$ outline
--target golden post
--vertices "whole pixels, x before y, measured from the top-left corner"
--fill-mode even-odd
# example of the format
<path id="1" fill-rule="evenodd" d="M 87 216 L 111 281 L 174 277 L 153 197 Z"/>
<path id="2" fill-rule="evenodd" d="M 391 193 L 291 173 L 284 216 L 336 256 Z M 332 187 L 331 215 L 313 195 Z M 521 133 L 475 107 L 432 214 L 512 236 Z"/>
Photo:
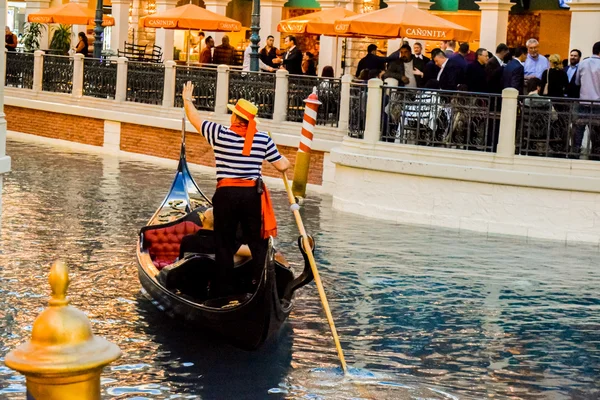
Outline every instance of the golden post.
<path id="1" fill-rule="evenodd" d="M 61 262 L 57 262 L 52 266 L 49 278 L 52 294 L 48 307 L 38 316 L 33 325 L 31 340 L 11 351 L 5 358 L 6 366 L 26 375 L 27 399 L 38 400 L 100 400 L 100 375 L 103 367 L 122 356 L 118 346 L 102 338 L 93 335 L 90 323 L 85 314 L 69 304 L 66 294 L 69 281 L 67 266 Z"/>
<path id="2" fill-rule="evenodd" d="M 318 107 L 322 104 L 318 99 L 316 86 L 313 91 L 304 102 L 306 103 L 302 126 L 301 137 L 295 162 L 292 190 L 294 196 L 304 198 L 306 194 L 306 188 L 310 164 L 310 155 L 314 129 L 316 123 Z"/>

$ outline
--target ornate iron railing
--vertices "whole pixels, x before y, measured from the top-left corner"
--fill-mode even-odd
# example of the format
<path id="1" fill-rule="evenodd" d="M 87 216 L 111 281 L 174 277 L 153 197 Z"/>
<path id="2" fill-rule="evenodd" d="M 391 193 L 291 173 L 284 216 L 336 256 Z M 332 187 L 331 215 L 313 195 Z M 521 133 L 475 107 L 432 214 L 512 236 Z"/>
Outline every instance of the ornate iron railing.
<path id="1" fill-rule="evenodd" d="M 333 78 L 323 78 L 293 75 L 289 75 L 288 82 L 288 98 L 287 121 L 301 122 L 303 118 L 305 102 L 303 101 L 313 92 L 313 88 L 316 88 L 318 97 L 321 104 L 318 110 L 316 124 L 321 125 L 337 127 L 339 118 L 339 108 L 341 92 L 341 80 Z"/>
<path id="2" fill-rule="evenodd" d="M 32 89 L 33 85 L 34 53 L 11 52 L 7 52 L 6 69 L 6 77 L 5 86 L 20 88 Z"/>
<path id="3" fill-rule="evenodd" d="M 176 107 L 182 107 L 183 103 L 182 94 L 183 86 L 187 81 L 191 81 L 194 85 L 194 91 L 193 96 L 195 101 L 194 104 L 198 110 L 214 111 L 215 105 L 217 78 L 217 70 L 213 68 L 202 68 L 185 66 L 187 67 L 176 67 L 176 86 L 174 103 Z"/>
<path id="4" fill-rule="evenodd" d="M 468 150 L 495 151 L 499 131 L 501 95 L 464 92 L 453 92 L 424 89 L 414 89 L 384 86 L 382 108 L 382 141 L 418 145 L 448 147 Z"/>
<path id="5" fill-rule="evenodd" d="M 118 62 L 106 59 L 102 59 L 84 58 L 83 81 L 83 95 L 101 98 L 114 99 L 116 91 L 117 69 L 117 63 Z"/>
<path id="6" fill-rule="evenodd" d="M 235 104 L 239 98 L 243 98 L 255 104 L 258 108 L 258 117 L 263 118 L 272 119 L 273 115 L 275 92 L 275 74 L 271 73 L 252 72 L 242 71 L 229 71 L 229 104 Z"/>
<path id="7" fill-rule="evenodd" d="M 366 84 L 358 84 L 352 83 L 350 87 L 350 99 L 349 122 L 348 136 L 362 139 L 364 136 L 367 102 L 367 95 L 368 89 Z"/>
<path id="8" fill-rule="evenodd" d="M 127 91 L 126 100 L 128 101 L 148 104 L 161 105 L 163 99 L 164 77 L 164 65 L 160 63 L 136 62 L 128 62 L 127 73 Z"/>
<path id="9" fill-rule="evenodd" d="M 591 159 L 600 161 L 600 101 L 590 101 L 574 99 L 554 98 L 531 96 L 520 96 L 518 104 L 518 118 L 515 142 L 517 154 L 532 156 Z"/>
<path id="10" fill-rule="evenodd" d="M 72 93 L 73 68 L 73 59 L 67 56 L 49 55 L 44 55 L 43 60 L 43 67 L 42 90 L 45 91 L 65 93 Z"/>

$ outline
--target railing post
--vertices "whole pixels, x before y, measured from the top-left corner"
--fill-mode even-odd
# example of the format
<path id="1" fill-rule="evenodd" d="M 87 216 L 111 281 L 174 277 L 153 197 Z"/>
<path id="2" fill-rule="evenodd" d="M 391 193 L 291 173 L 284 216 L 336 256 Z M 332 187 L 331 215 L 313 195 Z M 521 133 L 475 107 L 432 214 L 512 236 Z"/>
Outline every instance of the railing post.
<path id="1" fill-rule="evenodd" d="M 71 95 L 75 98 L 81 98 L 83 94 L 83 89 L 84 67 L 84 62 L 83 64 L 84 55 L 79 53 L 73 54 L 73 76 L 72 91 Z"/>
<path id="2" fill-rule="evenodd" d="M 6 84 L 7 62 L 8 51 L 6 48 L 4 51 L 5 58 L 4 56 L 4 61 L 2 67 L 4 68 L 0 68 L 0 72 L 1 76 L 0 79 L 0 83 L 2 86 L 3 88 Z"/>
<path id="3" fill-rule="evenodd" d="M 43 59 L 45 52 L 37 49 L 34 53 L 34 62 L 33 81 L 32 90 L 35 92 L 42 92 L 43 72 L 43 63 L 44 63 Z"/>
<path id="4" fill-rule="evenodd" d="M 217 68 L 217 80 L 215 102 L 215 114 L 227 114 L 227 106 L 229 99 L 229 74 L 230 68 L 226 65 L 219 65 Z"/>
<path id="5" fill-rule="evenodd" d="M 117 62 L 117 72 L 116 87 L 115 100 L 118 101 L 123 102 L 126 100 L 127 92 L 127 61 L 128 61 L 126 57 L 118 57 Z"/>
<path id="6" fill-rule="evenodd" d="M 168 60 L 164 62 L 165 70 L 163 95 L 163 99 L 162 103 L 163 107 L 174 107 L 174 101 L 176 86 L 176 70 L 175 68 L 176 64 L 173 60 Z"/>
<path id="7" fill-rule="evenodd" d="M 274 110 L 273 113 L 273 122 L 283 122 L 287 120 L 288 97 L 289 73 L 287 70 L 282 69 L 278 69 L 275 74 L 276 79 L 275 84 Z"/>
<path id="8" fill-rule="evenodd" d="M 340 101 L 340 111 L 338 124 L 338 128 L 345 132 L 348 130 L 349 124 L 350 103 L 351 87 L 352 77 L 351 73 L 343 75 L 341 80 Z"/>
<path id="9" fill-rule="evenodd" d="M 380 141 L 381 135 L 382 96 L 382 89 L 383 81 L 379 79 L 372 79 L 368 81 L 368 86 L 367 101 L 365 122 L 364 141 L 375 144 Z"/>
<path id="10" fill-rule="evenodd" d="M 515 140 L 517 120 L 517 100 L 519 92 L 513 88 L 507 88 L 502 91 L 502 104 L 497 151 L 497 156 L 508 157 L 513 157 L 515 153 Z"/>

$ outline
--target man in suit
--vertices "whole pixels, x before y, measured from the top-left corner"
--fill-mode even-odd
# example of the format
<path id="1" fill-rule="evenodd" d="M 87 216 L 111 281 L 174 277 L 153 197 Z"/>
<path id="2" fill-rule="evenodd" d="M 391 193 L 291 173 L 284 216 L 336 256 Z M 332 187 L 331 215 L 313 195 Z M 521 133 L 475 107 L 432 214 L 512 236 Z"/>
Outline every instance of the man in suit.
<path id="1" fill-rule="evenodd" d="M 412 88 L 422 87 L 424 84 L 422 81 L 423 71 L 425 66 L 423 60 L 417 58 L 412 55 L 410 45 L 406 44 L 400 47 L 400 58 L 389 63 L 387 70 L 382 79 L 393 78 L 398 81 L 399 86 L 404 86 Z"/>
<path id="2" fill-rule="evenodd" d="M 413 47 L 413 53 L 415 58 L 423 61 L 423 66 L 427 64 L 430 60 L 429 58 L 422 53 L 423 49 L 421 44 L 420 42 L 416 42 Z"/>
<path id="3" fill-rule="evenodd" d="M 460 63 L 453 59 L 448 59 L 445 53 L 439 52 L 434 58 L 434 62 L 440 69 L 437 76 L 440 86 L 442 90 L 450 90 L 455 91 L 458 89 L 458 85 L 465 83 L 464 74 L 464 69 Z"/>
<path id="4" fill-rule="evenodd" d="M 367 55 L 360 60 L 357 67 L 356 74 L 357 79 L 363 69 L 370 70 L 377 70 L 381 71 L 385 70 L 385 65 L 391 58 L 383 57 L 376 55 L 377 50 L 377 46 L 374 44 L 370 44 L 367 48 Z"/>
<path id="5" fill-rule="evenodd" d="M 278 59 L 280 60 L 276 63 L 280 63 L 290 74 L 298 75 L 302 75 L 302 53 L 297 47 L 297 40 L 294 36 L 290 35 L 284 39 L 284 44 L 287 50 L 282 59 Z"/>
<path id="6" fill-rule="evenodd" d="M 566 96 L 570 98 L 579 98 L 580 92 L 580 86 L 576 84 L 576 77 L 579 65 L 581 58 L 581 51 L 577 49 L 573 49 L 570 53 L 569 60 L 569 65 L 566 70 L 569 81 L 566 91 Z"/>
<path id="7" fill-rule="evenodd" d="M 505 57 L 510 53 L 508 46 L 501 42 L 497 47 L 494 55 L 490 55 L 489 59 L 485 66 L 486 80 L 489 93 L 493 93 L 500 94 L 503 88 L 502 79 Z"/>
<path id="8" fill-rule="evenodd" d="M 459 63 L 463 69 L 465 71 L 469 63 L 466 58 L 469 52 L 469 44 L 467 43 L 461 43 L 458 52 L 457 52 L 447 58 L 452 59 Z"/>
<path id="9" fill-rule="evenodd" d="M 440 68 L 436 64 L 434 61 L 435 57 L 438 53 L 443 51 L 439 48 L 434 48 L 431 52 L 432 59 L 424 66 L 422 81 L 426 87 L 428 82 L 433 80 L 437 81 L 437 76 L 439 72 Z"/>
<path id="10" fill-rule="evenodd" d="M 475 52 L 476 56 L 476 60 L 467 66 L 466 75 L 466 79 L 469 92 L 475 92 L 484 93 L 488 92 L 485 71 L 485 66 L 488 60 L 488 52 L 485 48 L 480 48 Z"/>
<path id="11" fill-rule="evenodd" d="M 524 46 L 520 46 L 515 49 L 514 57 L 504 68 L 502 79 L 503 89 L 508 88 L 514 88 L 518 90 L 519 94 L 523 94 L 524 84 L 524 63 L 527 58 L 527 48 Z"/>

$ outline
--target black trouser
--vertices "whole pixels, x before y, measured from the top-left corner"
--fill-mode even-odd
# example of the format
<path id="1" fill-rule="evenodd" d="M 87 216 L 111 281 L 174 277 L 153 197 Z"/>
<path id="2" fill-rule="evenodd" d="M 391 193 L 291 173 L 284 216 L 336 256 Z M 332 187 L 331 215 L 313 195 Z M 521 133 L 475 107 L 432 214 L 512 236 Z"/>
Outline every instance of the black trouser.
<path id="1" fill-rule="evenodd" d="M 217 189 L 212 199 L 213 205 L 216 252 L 216 260 L 218 271 L 218 286 L 231 288 L 234 263 L 233 257 L 236 251 L 236 236 L 238 225 L 241 225 L 243 236 L 243 243 L 247 243 L 252 254 L 255 271 L 255 278 L 262 269 L 266 255 L 266 241 L 262 239 L 261 232 L 262 220 L 261 195 L 257 193 L 256 187 L 222 187 Z"/>

